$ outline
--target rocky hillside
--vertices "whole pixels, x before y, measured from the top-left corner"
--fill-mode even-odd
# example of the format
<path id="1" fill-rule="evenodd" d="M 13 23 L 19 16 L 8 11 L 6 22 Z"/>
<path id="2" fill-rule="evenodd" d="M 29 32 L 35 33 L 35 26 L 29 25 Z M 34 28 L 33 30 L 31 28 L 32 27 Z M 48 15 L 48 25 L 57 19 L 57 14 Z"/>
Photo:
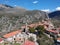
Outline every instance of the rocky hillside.
<path id="1" fill-rule="evenodd" d="M 46 18 L 46 13 L 42 11 L 38 10 L 29 10 L 19 7 L 14 7 L 7 5 L 0 4 L 0 33 L 3 33 L 1 32 L 5 33 L 18 29 L 27 22 L 29 25 L 29 23 L 33 23 L 36 22 L 41 21 L 41 20 Z"/>

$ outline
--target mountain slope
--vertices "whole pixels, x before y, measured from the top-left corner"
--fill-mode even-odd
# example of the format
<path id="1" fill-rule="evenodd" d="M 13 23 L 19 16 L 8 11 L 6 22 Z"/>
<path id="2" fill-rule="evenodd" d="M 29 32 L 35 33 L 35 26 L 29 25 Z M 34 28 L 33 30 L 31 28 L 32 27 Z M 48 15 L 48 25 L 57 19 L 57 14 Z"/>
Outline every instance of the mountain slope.
<path id="1" fill-rule="evenodd" d="M 27 10 L 26 9 L 17 7 L 13 7 L 8 5 L 2 4 L 0 4 L 0 14 L 5 15 L 3 14 L 8 15 L 6 14 L 18 15 L 23 13 Z"/>
<path id="2" fill-rule="evenodd" d="M 60 11 L 56 11 L 49 13 L 49 15 L 50 19 L 51 18 L 53 23 L 54 23 L 55 26 L 59 27 L 60 25 Z"/>
<path id="3" fill-rule="evenodd" d="M 49 13 L 49 16 L 52 18 L 56 18 L 57 20 L 60 16 L 60 11 L 55 11 L 51 13 Z"/>
<path id="4" fill-rule="evenodd" d="M 29 24 L 34 23 L 40 21 L 41 21 L 41 20 L 46 18 L 46 12 L 44 12 L 40 10 L 29 10 L 19 7 L 14 7 L 12 8 L 8 5 L 9 6 L 3 5 L 1 7 L 0 5 L 0 9 L 1 9 L 3 10 L 0 10 L 0 28 L 0 32 L 3 33 L 2 35 L 8 32 L 10 32 L 14 30 L 20 29 L 20 28 L 23 24 L 24 26 L 26 22 Z M 4 8 L 5 9 L 3 9 L 3 8 Z"/>

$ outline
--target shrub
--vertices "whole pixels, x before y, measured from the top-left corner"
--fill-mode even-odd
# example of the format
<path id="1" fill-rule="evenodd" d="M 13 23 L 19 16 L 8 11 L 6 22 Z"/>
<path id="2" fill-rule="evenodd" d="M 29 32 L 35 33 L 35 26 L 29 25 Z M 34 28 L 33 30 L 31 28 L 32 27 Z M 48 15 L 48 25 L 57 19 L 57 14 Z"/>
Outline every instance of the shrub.
<path id="1" fill-rule="evenodd" d="M 34 33 L 35 31 L 35 29 L 30 27 L 29 30 L 30 33 Z"/>

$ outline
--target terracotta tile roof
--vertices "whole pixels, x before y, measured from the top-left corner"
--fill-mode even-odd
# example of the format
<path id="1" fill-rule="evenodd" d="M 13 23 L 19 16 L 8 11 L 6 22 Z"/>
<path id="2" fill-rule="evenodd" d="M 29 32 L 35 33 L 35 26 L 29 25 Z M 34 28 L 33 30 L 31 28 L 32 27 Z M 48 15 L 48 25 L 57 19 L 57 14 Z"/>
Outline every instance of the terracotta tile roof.
<path id="1" fill-rule="evenodd" d="M 24 41 L 26 42 L 22 45 L 35 45 L 35 43 L 31 41 L 27 40 L 28 41 Z"/>
<path id="2" fill-rule="evenodd" d="M 4 39 L 0 38 L 0 42 Z"/>
<path id="3" fill-rule="evenodd" d="M 49 32 L 58 33 L 57 31 L 53 30 L 48 30 Z"/>
<path id="4" fill-rule="evenodd" d="M 39 22 L 40 23 L 36 23 L 28 25 L 28 27 L 34 27 L 39 25 L 43 25 L 43 24 Z M 27 26 L 23 25 L 25 26 L 21 26 L 21 28 L 25 28 Z"/>
<path id="5" fill-rule="evenodd" d="M 29 27 L 34 27 L 36 25 L 34 24 L 30 24 Z"/>
<path id="6" fill-rule="evenodd" d="M 60 30 L 60 28 L 56 28 L 59 30 Z"/>
<path id="7" fill-rule="evenodd" d="M 21 41 L 21 38 L 17 38 L 19 37 L 15 38 L 17 42 L 18 41 Z"/>
<path id="8" fill-rule="evenodd" d="M 21 26 L 21 28 L 25 28 L 27 26 Z"/>
<path id="9" fill-rule="evenodd" d="M 2 37 L 7 38 L 12 37 L 13 36 L 21 32 L 22 31 L 18 30 L 13 32 L 3 35 L 5 36 Z"/>
<path id="10" fill-rule="evenodd" d="M 57 38 L 57 42 L 60 42 L 60 38 Z"/>
<path id="11" fill-rule="evenodd" d="M 60 38 L 57 38 L 57 40 L 60 40 Z"/>

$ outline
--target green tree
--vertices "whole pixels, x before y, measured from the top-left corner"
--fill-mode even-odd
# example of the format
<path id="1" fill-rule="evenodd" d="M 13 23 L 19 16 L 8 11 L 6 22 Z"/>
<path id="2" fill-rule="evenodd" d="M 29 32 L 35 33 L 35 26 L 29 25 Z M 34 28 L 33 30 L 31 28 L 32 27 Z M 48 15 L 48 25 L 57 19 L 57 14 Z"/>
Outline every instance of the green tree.
<path id="1" fill-rule="evenodd" d="M 35 28 L 35 29 L 39 31 L 44 32 L 45 29 L 43 28 L 45 27 L 40 25 Z"/>
<path id="2" fill-rule="evenodd" d="M 38 26 L 35 28 L 38 32 L 37 36 L 41 37 L 44 33 L 44 29 L 45 31 L 44 26 L 38 25 L 40 26 Z"/>
<path id="3" fill-rule="evenodd" d="M 21 45 L 19 43 L 15 43 L 12 45 Z"/>
<path id="4" fill-rule="evenodd" d="M 34 33 L 35 31 L 35 29 L 31 27 L 29 27 L 29 31 L 30 33 Z"/>

